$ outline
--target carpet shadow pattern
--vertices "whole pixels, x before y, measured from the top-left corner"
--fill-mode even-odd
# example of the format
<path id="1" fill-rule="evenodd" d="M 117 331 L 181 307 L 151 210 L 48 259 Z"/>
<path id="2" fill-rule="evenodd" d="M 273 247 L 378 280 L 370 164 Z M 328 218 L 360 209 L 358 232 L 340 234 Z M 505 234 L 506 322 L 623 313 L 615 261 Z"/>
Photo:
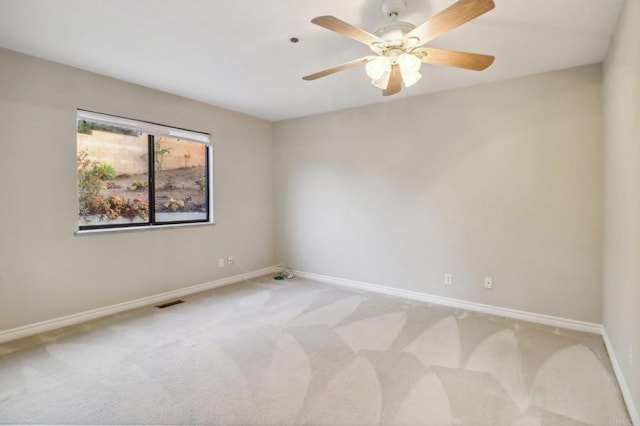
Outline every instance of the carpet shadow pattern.
<path id="1" fill-rule="evenodd" d="M 518 426 L 631 424 L 600 336 L 348 289 L 302 279 L 279 281 L 263 278 L 182 298 L 187 302 L 160 311 L 151 306 L 0 345 L 0 424 L 336 424 L 513 425 Z"/>

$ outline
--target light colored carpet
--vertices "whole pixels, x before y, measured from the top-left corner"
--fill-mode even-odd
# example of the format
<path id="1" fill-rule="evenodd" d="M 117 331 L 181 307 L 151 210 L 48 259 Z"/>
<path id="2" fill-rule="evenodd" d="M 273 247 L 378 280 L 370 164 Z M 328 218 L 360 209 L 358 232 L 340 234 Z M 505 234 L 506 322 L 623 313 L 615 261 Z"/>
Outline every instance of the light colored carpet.
<path id="1" fill-rule="evenodd" d="M 347 424 L 496 425 L 530 426 L 631 424 L 600 336 L 555 328 L 346 289 L 300 279 L 281 281 L 264 278 L 183 298 L 186 303 L 163 309 L 148 307 L 29 338 L 0 345 L 0 422 L 15 424 Z"/>

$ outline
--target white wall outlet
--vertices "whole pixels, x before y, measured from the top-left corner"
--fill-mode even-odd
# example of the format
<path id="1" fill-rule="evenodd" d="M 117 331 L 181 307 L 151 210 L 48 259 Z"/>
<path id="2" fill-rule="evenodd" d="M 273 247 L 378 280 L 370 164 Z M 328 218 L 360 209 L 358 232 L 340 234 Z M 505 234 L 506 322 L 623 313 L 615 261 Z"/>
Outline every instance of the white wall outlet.
<path id="1" fill-rule="evenodd" d="M 632 366 L 633 364 L 633 347 L 632 343 L 629 343 L 628 348 L 628 352 L 627 354 L 628 358 L 628 362 L 629 366 Z"/>
<path id="2" fill-rule="evenodd" d="M 227 260 L 227 264 L 230 265 L 232 265 L 234 262 L 233 256 L 228 256 Z"/>
<path id="3" fill-rule="evenodd" d="M 225 266 L 225 262 L 224 258 L 219 258 L 219 260 L 218 264 L 220 268 L 223 268 Z"/>
<path id="4" fill-rule="evenodd" d="M 452 285 L 452 274 L 445 274 L 444 279 L 444 283 L 447 285 Z"/>
<path id="5" fill-rule="evenodd" d="M 492 289 L 493 287 L 493 282 L 491 277 L 485 277 L 484 280 L 484 288 L 488 289 Z"/>

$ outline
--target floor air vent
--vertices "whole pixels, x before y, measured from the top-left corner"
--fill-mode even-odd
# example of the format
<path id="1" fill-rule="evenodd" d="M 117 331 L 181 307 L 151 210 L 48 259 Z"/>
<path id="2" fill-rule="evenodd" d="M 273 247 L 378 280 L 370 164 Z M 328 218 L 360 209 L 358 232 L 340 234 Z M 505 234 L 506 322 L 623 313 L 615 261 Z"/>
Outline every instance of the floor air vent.
<path id="1" fill-rule="evenodd" d="M 176 300 L 174 301 L 173 301 L 165 303 L 158 305 L 156 305 L 156 307 L 161 309 L 180 304 L 185 302 L 182 300 Z"/>

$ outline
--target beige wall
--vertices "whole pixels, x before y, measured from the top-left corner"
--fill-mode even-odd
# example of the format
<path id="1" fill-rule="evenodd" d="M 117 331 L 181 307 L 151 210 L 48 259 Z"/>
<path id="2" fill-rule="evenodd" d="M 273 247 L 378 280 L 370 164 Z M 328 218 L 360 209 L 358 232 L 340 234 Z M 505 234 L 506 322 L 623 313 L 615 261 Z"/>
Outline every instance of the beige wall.
<path id="1" fill-rule="evenodd" d="M 275 123 L 275 192 L 277 260 L 300 270 L 551 315 L 599 323 L 601 319 L 602 179 L 601 154 L 602 147 L 601 66 L 593 65 L 501 82 Z M 483 289 L 484 276 L 494 277 L 494 290 Z M 443 284 L 444 273 L 453 273 L 454 285 Z"/>
<path id="2" fill-rule="evenodd" d="M 618 27 L 604 65 L 605 168 L 605 213 L 604 278 L 604 325 L 613 347 L 614 352 L 633 397 L 636 415 L 640 406 L 640 2 L 636 0 L 627 0 L 621 13 Z M 630 343 L 633 348 L 633 364 L 629 363 L 628 352 Z"/>
<path id="3" fill-rule="evenodd" d="M 16 327 L 210 281 L 241 273 L 228 267 L 218 269 L 217 258 L 233 254 L 238 265 L 248 270 L 256 270 L 274 264 L 272 200 L 272 123 L 164 93 L 0 49 L 0 185 L 3 204 L 0 213 L 0 331 Z M 76 151 L 76 112 L 78 108 L 210 133 L 214 149 L 215 225 L 161 230 L 77 236 Z"/>

